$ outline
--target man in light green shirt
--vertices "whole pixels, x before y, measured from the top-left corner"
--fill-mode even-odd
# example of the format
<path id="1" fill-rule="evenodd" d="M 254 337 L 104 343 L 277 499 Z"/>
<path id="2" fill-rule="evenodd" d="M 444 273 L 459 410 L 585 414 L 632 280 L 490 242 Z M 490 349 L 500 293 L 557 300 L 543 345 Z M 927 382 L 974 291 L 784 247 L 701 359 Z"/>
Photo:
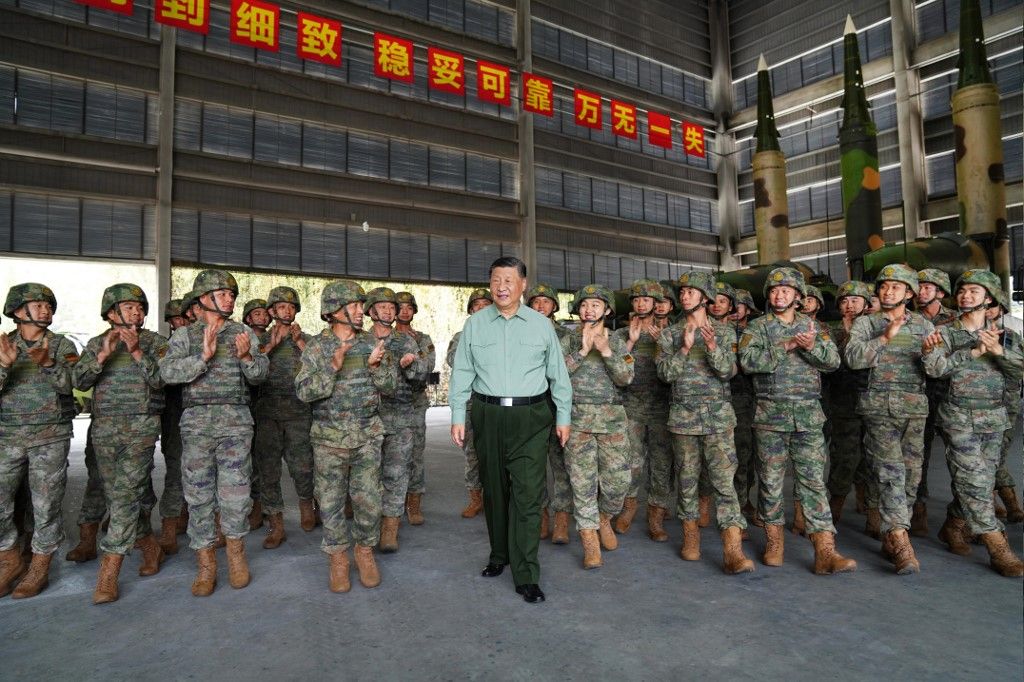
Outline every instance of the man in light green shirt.
<path id="1" fill-rule="evenodd" d="M 471 419 L 484 494 L 484 508 L 491 548 L 489 563 L 482 573 L 486 578 L 499 576 L 510 563 L 517 592 L 530 604 L 546 599 L 539 587 L 539 564 L 537 558 L 540 530 L 542 493 L 545 482 L 547 439 L 554 416 L 559 440 L 563 446 L 569 438 L 572 390 L 559 341 L 549 320 L 520 302 L 527 285 L 525 264 L 515 257 L 500 257 L 490 267 L 490 288 L 495 304 L 472 315 L 466 322 L 455 355 L 449 394 L 452 415 L 451 438 L 460 448 L 465 438 L 466 404 L 472 394 Z M 549 390 L 557 414 L 552 416 L 547 397 Z"/>

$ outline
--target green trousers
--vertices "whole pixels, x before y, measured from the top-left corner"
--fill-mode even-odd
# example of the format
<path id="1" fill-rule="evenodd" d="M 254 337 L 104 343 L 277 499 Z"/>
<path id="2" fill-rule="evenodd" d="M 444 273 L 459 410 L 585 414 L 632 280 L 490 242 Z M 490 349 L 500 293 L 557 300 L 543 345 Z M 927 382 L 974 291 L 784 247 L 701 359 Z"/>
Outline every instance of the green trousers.
<path id="1" fill-rule="evenodd" d="M 553 416 L 547 401 L 525 406 L 505 407 L 490 404 L 474 399 L 470 413 L 483 490 L 484 509 L 491 549 L 489 563 L 509 565 L 516 585 L 538 584 L 540 572 L 538 557 L 542 497 L 546 479 L 547 440 L 552 428 Z"/>

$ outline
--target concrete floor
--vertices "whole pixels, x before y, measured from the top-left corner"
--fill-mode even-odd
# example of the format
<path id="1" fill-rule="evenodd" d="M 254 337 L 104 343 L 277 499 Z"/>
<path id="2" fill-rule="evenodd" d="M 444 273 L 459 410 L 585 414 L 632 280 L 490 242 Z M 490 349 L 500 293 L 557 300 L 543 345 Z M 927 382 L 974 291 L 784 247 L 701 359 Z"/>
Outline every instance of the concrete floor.
<path id="1" fill-rule="evenodd" d="M 831 577 L 813 576 L 811 543 L 787 533 L 786 566 L 734 577 L 722 575 L 720 541 L 709 528 L 703 534 L 704 561 L 692 563 L 679 560 L 680 527 L 671 523 L 669 543 L 654 544 L 645 537 L 642 517 L 598 571 L 582 571 L 578 537 L 566 548 L 541 543 L 542 583 L 549 601 L 530 606 L 514 593 L 508 572 L 498 580 L 478 577 L 489 553 L 484 520 L 459 517 L 464 501 L 461 454 L 447 442 L 447 408 L 437 408 L 428 415 L 428 493 L 424 498 L 425 526 L 401 526 L 401 552 L 378 557 L 384 584 L 372 591 L 355 584 L 346 596 L 327 591 L 327 558 L 318 551 L 320 529 L 307 534 L 299 530 L 294 493 L 286 484 L 288 541 L 278 550 L 262 550 L 263 529 L 246 540 L 254 582 L 242 591 L 228 587 L 222 551 L 219 586 L 212 598 L 195 599 L 188 592 L 194 572 L 193 554 L 186 550 L 170 558 L 156 577 L 137 577 L 138 553 L 126 560 L 119 602 L 99 607 L 90 604 L 98 562 L 77 565 L 55 558 L 50 587 L 38 597 L 22 601 L 0 599 L 0 679 L 353 679 L 356 675 L 386 679 L 684 679 L 698 677 L 742 679 L 1020 679 L 1024 670 L 1024 583 L 991 572 L 982 546 L 966 559 L 951 555 L 935 538 L 914 540 L 923 573 L 897 578 L 873 541 L 861 533 L 863 519 L 849 505 L 839 527 L 838 549 L 860 562 L 857 573 Z M 85 483 L 82 449 L 86 422 L 77 421 L 65 509 L 69 547 L 78 539 L 74 521 Z M 948 475 L 936 447 L 929 521 L 934 532 L 940 527 L 948 497 Z M 763 534 L 755 529 L 745 548 L 752 557 L 763 544 Z M 1012 547 L 1021 553 L 1021 525 L 1011 527 Z M 1020 482 L 1021 458 L 1016 458 L 1014 474 Z M 162 486 L 163 468 L 158 463 L 156 481 Z"/>

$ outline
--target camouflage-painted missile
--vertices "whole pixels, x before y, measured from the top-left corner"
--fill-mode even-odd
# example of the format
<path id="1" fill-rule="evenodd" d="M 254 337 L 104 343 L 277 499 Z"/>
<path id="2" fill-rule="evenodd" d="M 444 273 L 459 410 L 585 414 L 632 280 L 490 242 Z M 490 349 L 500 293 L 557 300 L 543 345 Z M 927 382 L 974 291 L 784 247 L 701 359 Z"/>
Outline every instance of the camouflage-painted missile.
<path id="1" fill-rule="evenodd" d="M 761 54 L 758 66 L 757 124 L 754 133 L 756 147 L 752 162 L 754 198 L 754 219 L 758 251 L 758 261 L 761 265 L 789 259 L 789 230 L 785 159 L 779 145 L 779 133 L 775 125 L 770 81 L 767 63 Z"/>
<path id="2" fill-rule="evenodd" d="M 856 29 L 851 18 L 848 14 L 844 31 L 844 95 L 842 100 L 843 120 L 839 133 L 841 160 L 841 187 L 844 212 L 848 264 L 851 279 L 862 280 L 864 275 L 864 253 L 883 247 L 880 178 L 877 145 L 877 129 L 871 117 L 865 94 Z"/>
<path id="3" fill-rule="evenodd" d="M 887 246 L 864 255 L 866 281 L 872 281 L 881 269 L 887 265 L 898 263 L 906 263 L 916 270 L 927 268 L 937 268 L 947 273 L 954 282 L 965 270 L 976 268 L 988 268 L 989 260 L 983 248 L 976 242 L 956 232 L 946 232 L 906 244 Z"/>
<path id="4" fill-rule="evenodd" d="M 960 22 L 960 49 L 957 90 L 952 97 L 952 114 L 955 136 L 956 181 L 961 233 L 983 244 L 990 255 L 992 270 L 1000 276 L 1005 290 L 1009 291 L 1010 251 L 1006 204 L 1000 116 L 999 93 L 988 68 L 980 9 L 978 0 L 962 0 Z"/>

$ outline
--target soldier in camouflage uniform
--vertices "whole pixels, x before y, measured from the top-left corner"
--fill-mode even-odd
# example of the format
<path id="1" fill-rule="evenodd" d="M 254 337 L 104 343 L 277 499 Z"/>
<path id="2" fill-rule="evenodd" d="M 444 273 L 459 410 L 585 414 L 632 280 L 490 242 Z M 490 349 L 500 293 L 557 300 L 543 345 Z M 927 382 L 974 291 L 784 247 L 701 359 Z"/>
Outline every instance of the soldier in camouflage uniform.
<path id="1" fill-rule="evenodd" d="M 0 333 L 0 597 L 13 591 L 13 598 L 34 597 L 48 585 L 49 567 L 54 553 L 63 541 L 62 510 L 74 409 L 71 374 L 79 355 L 70 340 L 48 330 L 57 307 L 56 298 L 49 287 L 35 282 L 11 286 L 2 313 L 16 322 L 17 329 L 13 334 Z M 27 469 L 35 528 L 31 543 L 32 557 L 28 568 L 17 545 L 17 533 L 13 520 L 15 495 Z"/>
<path id="2" fill-rule="evenodd" d="M 156 442 L 160 432 L 160 415 L 164 406 L 163 383 L 157 363 L 167 352 L 167 339 L 142 327 L 149 307 L 144 291 L 133 283 L 119 283 L 105 289 L 101 303 L 101 317 L 111 325 L 108 331 L 90 340 L 72 372 L 73 385 L 81 391 L 94 390 L 92 405 L 92 427 L 97 461 L 110 515 L 110 523 L 101 545 L 103 556 L 93 597 L 95 605 L 118 600 L 118 578 L 123 560 L 135 542 L 143 553 L 139 576 L 150 576 L 158 573 L 164 554 L 153 533 L 148 514 L 142 516 L 143 502 L 149 489 Z"/>
<path id="3" fill-rule="evenodd" d="M 378 287 L 367 292 L 362 312 L 374 321 L 370 332 L 379 341 L 384 341 L 385 347 L 397 360 L 399 376 L 396 390 L 382 398 L 379 411 L 385 430 L 381 461 L 382 513 L 379 548 L 384 554 L 398 551 L 398 533 L 401 517 L 404 513 L 409 480 L 409 469 L 417 419 L 413 404 L 413 388 L 426 378 L 426 364 L 419 356 L 419 346 L 407 335 L 394 333 L 392 328 L 397 312 L 396 294 L 388 287 Z"/>
<path id="4" fill-rule="evenodd" d="M 473 518 L 483 510 L 482 487 L 479 472 L 479 463 L 473 442 L 473 436 L 471 420 L 467 420 L 465 441 L 462 447 L 465 459 L 464 478 L 469 498 L 468 502 L 461 514 L 463 518 Z M 489 290 L 482 288 L 471 291 L 467 303 L 467 314 L 471 315 L 494 303 Z M 445 362 L 449 369 L 453 368 L 455 354 L 462 333 L 460 329 L 452 338 L 449 343 Z M 467 412 L 471 401 L 467 401 Z"/>
<path id="5" fill-rule="evenodd" d="M 242 319 L 243 323 L 251 329 L 259 337 L 266 333 L 271 322 L 271 318 L 268 308 L 268 302 L 266 299 L 256 298 L 246 302 L 243 309 Z"/>
<path id="6" fill-rule="evenodd" d="M 740 369 L 730 381 L 731 401 L 737 422 L 734 437 L 738 464 L 734 480 L 738 502 L 745 517 L 749 521 L 759 526 L 763 526 L 751 501 L 750 491 L 755 482 L 754 469 L 754 456 L 755 446 L 753 424 L 755 400 L 752 379 Z M 739 338 L 750 322 L 751 316 L 759 312 L 748 290 L 735 289 L 735 310 L 728 318 L 733 324 Z"/>
<path id="7" fill-rule="evenodd" d="M 1022 381 L 1007 377 L 1005 382 L 1003 400 L 1010 426 L 1004 431 L 999 462 L 995 477 L 996 492 L 1003 502 L 1005 509 L 995 508 L 998 517 L 1010 523 L 1019 523 L 1024 520 L 1024 512 L 1015 492 L 1015 482 L 1007 466 L 1015 427 L 1021 416 Z M 986 313 L 987 318 L 1004 331 L 1004 347 L 1021 349 L 1024 345 L 1021 335 L 1003 324 L 1003 316 L 1010 313 L 1010 303 L 1005 291 L 1001 289 L 995 292 L 996 305 L 990 306 Z"/>
<path id="8" fill-rule="evenodd" d="M 602 566 L 601 548 L 610 551 L 617 548 L 617 539 L 610 523 L 611 518 L 621 510 L 630 483 L 629 450 L 626 414 L 620 389 L 629 385 L 634 376 L 634 361 L 621 338 L 610 334 L 604 324 L 605 319 L 614 316 L 614 296 L 606 287 L 590 284 L 580 289 L 574 297 L 572 313 L 580 317 L 580 326 L 560 340 L 573 391 L 571 421 L 574 427 L 564 449 L 565 461 L 573 492 L 574 514 L 585 553 L 582 567 L 592 569 Z"/>
<path id="9" fill-rule="evenodd" d="M 250 496 L 252 500 L 252 506 L 249 516 L 250 530 L 255 530 L 263 526 L 264 511 L 261 498 L 261 492 L 263 487 L 260 464 L 260 460 L 255 451 L 255 443 L 259 436 L 259 421 L 257 417 L 257 409 L 260 393 L 260 387 L 250 384 L 250 411 L 253 421 L 253 455 L 251 459 L 251 479 Z M 267 329 L 270 323 L 270 316 L 267 309 L 268 305 L 265 299 L 257 298 L 247 301 L 243 309 L 242 318 L 243 324 L 250 328 L 262 344 L 267 333 Z M 217 519 L 218 535 L 217 548 L 224 546 L 223 537 L 221 533 L 218 513 Z"/>
<path id="10" fill-rule="evenodd" d="M 826 451 L 823 429 L 825 418 L 821 406 L 821 374 L 834 371 L 841 365 L 838 350 L 827 332 L 819 329 L 817 323 L 798 311 L 806 287 L 802 274 L 793 267 L 781 267 L 770 271 L 764 285 L 767 312 L 748 326 L 739 343 L 739 362 L 744 370 L 752 375 L 757 399 L 754 424 L 758 447 L 759 506 L 767 537 L 767 545 L 763 558 L 766 566 L 781 566 L 784 555 L 783 527 L 784 523 L 783 486 L 788 461 L 792 461 L 794 472 L 794 496 L 804 510 L 807 531 L 815 550 L 814 573 L 821 575 L 856 570 L 856 563 L 835 552 L 835 529 L 829 507 L 824 478 Z"/>
<path id="11" fill-rule="evenodd" d="M 301 307 L 300 295 L 291 287 L 279 286 L 272 289 L 267 297 L 268 315 L 275 323 L 260 337 L 261 349 L 269 359 L 268 378 L 260 387 L 255 409 L 256 425 L 253 451 L 260 473 L 260 500 L 269 528 L 263 543 L 265 549 L 277 548 L 286 538 L 283 520 L 284 502 L 281 487 L 283 458 L 297 493 L 300 515 L 300 528 L 309 533 L 317 524 L 314 498 L 313 452 L 309 437 L 312 416 L 310 406 L 296 397 L 295 379 L 300 367 L 300 356 L 310 338 L 294 320 Z"/>
<path id="12" fill-rule="evenodd" d="M 200 312 L 196 323 L 176 330 L 171 337 L 168 352 L 160 361 L 161 378 L 168 384 L 184 384 L 182 395 L 184 409 L 180 424 L 183 447 L 182 459 L 184 491 L 190 512 L 188 533 L 191 547 L 197 554 L 198 572 L 191 589 L 194 596 L 210 596 L 216 587 L 216 539 L 215 509 L 219 507 L 226 540 L 230 583 L 236 590 L 248 585 L 250 578 L 244 547 L 244 537 L 249 530 L 251 458 L 250 453 L 253 431 L 248 384 L 261 384 L 267 377 L 269 362 L 252 330 L 230 320 L 238 290 L 236 280 L 230 273 L 220 270 L 204 270 L 197 275 L 193 288 Z"/>
<path id="13" fill-rule="evenodd" d="M 817 320 L 819 314 L 824 306 L 824 298 L 819 288 L 813 285 L 805 284 L 805 294 L 803 298 L 800 312 L 812 320 Z"/>
<path id="14" fill-rule="evenodd" d="M 107 508 L 103 490 L 103 483 L 96 457 L 96 453 L 93 440 L 93 425 L 91 420 L 87 430 L 84 452 L 84 462 L 87 473 L 87 480 L 77 521 L 79 529 L 79 543 L 66 553 L 65 560 L 83 564 L 97 558 L 97 541 L 101 523 L 106 515 Z"/>
<path id="15" fill-rule="evenodd" d="M 662 525 L 668 509 L 668 498 L 672 488 L 671 479 L 673 458 L 667 426 L 670 395 L 669 387 L 658 378 L 655 357 L 660 329 L 656 326 L 653 314 L 656 303 L 665 300 L 663 288 L 656 280 L 638 279 L 630 286 L 629 295 L 632 311 L 628 325 L 616 331 L 615 335 L 625 346 L 634 359 L 634 379 L 624 390 L 630 451 L 631 483 L 623 504 L 623 511 L 615 521 L 615 532 L 624 533 L 628 531 L 637 507 L 637 499 L 645 474 L 649 471 L 647 503 L 648 537 L 657 542 L 666 542 L 668 537 Z"/>
<path id="16" fill-rule="evenodd" d="M 919 572 L 920 567 L 909 539 L 910 511 L 920 480 L 928 402 L 925 392 L 925 368 L 930 359 L 922 356 L 922 343 L 934 330 L 932 323 L 907 308 L 919 289 L 917 272 L 904 265 L 886 265 L 876 278 L 875 289 L 882 311 L 859 317 L 851 328 L 844 355 L 848 368 L 863 371 L 858 374 L 858 412 L 863 418 L 864 437 L 863 446 L 874 483 L 878 486 L 883 552 L 891 558 L 899 575 Z"/>
<path id="17" fill-rule="evenodd" d="M 915 536 L 926 537 L 929 535 L 927 522 L 928 474 L 932 446 L 936 432 L 936 422 L 938 410 L 948 388 L 948 380 L 928 377 L 926 381 L 926 392 L 929 404 L 929 412 L 925 426 L 922 471 L 912 511 L 910 533 Z M 942 299 L 952 294 L 949 276 L 941 270 L 931 268 L 918 271 L 919 290 L 915 300 L 916 311 L 932 323 L 936 328 L 949 323 L 956 319 L 956 315 L 942 305 Z M 944 431 L 939 430 L 940 438 Z"/>
<path id="18" fill-rule="evenodd" d="M 940 534 L 954 548 L 951 536 L 978 535 L 988 550 L 992 567 L 1004 577 L 1024 576 L 1024 563 L 1009 548 L 1002 524 L 995 515 L 992 493 L 1004 432 L 1010 425 L 1003 402 L 1006 380 L 1019 382 L 1024 374 L 1024 357 L 1019 346 L 1010 348 L 1004 341 L 1004 332 L 986 317 L 986 308 L 998 305 L 996 293 L 1003 287 L 998 276 L 987 270 L 972 269 L 963 273 L 956 283 L 955 297 L 960 317 L 929 335 L 924 342 L 925 356 L 937 356 L 937 362 L 927 364 L 928 376 L 949 378 L 949 386 L 938 411 L 939 426 L 945 433 L 947 462 L 952 474 L 953 500 L 947 508 L 947 518 Z"/>
<path id="19" fill-rule="evenodd" d="M 412 328 L 412 322 L 418 311 L 418 306 L 415 298 L 411 292 L 397 292 L 396 299 L 398 307 L 397 312 L 395 330 L 398 335 L 406 335 L 417 344 L 419 361 L 422 365 L 422 378 L 411 383 L 416 421 L 413 430 L 413 444 L 410 458 L 409 477 L 409 485 L 406 500 L 407 517 L 411 525 L 421 525 L 424 521 L 422 514 L 422 497 L 425 491 L 425 464 L 424 459 L 426 432 L 426 414 L 429 407 L 429 399 L 426 394 L 427 380 L 436 365 L 436 351 L 431 337 L 427 334 Z"/>
<path id="20" fill-rule="evenodd" d="M 160 514 L 162 521 L 159 543 L 165 554 L 176 554 L 178 550 L 177 535 L 185 533 L 187 529 L 188 513 L 184 500 L 182 482 L 181 459 L 182 448 L 180 429 L 180 422 L 182 411 L 182 396 L 181 385 L 164 387 L 165 404 L 161 419 L 160 448 L 165 464 L 165 478 L 163 492 L 160 499 Z M 173 331 L 190 324 L 186 312 L 187 307 L 182 299 L 172 299 L 164 306 L 164 319 Z"/>
<path id="21" fill-rule="evenodd" d="M 553 544 L 567 544 L 569 540 L 568 533 L 569 519 L 573 504 L 570 480 L 565 461 L 565 454 L 553 426 L 548 439 L 548 478 L 551 483 L 551 494 L 546 484 L 542 490 L 541 539 L 546 539 L 550 532 Z M 569 330 L 557 322 L 554 316 L 560 309 L 556 290 L 548 284 L 538 283 L 528 290 L 525 295 L 528 306 L 551 320 L 556 335 L 560 340 L 569 334 Z M 549 506 L 555 517 L 554 529 L 550 528 Z"/>
<path id="22" fill-rule="evenodd" d="M 690 271 L 682 274 L 678 279 L 681 314 L 679 322 L 663 331 L 659 337 L 656 358 L 659 377 L 673 388 L 667 429 L 671 432 L 679 496 L 677 510 L 683 529 L 682 559 L 693 562 L 700 559 L 698 480 L 702 466 L 706 468 L 715 497 L 717 520 L 723 543 L 723 569 L 728 575 L 752 571 L 755 565 L 742 553 L 741 538 L 746 522 L 740 510 L 733 482 L 737 466 L 734 436 L 736 422 L 731 403 L 729 381 L 736 372 L 736 334 L 732 324 L 711 320 L 705 310 L 717 293 L 714 276 L 705 272 Z"/>
<path id="23" fill-rule="evenodd" d="M 379 541 L 382 510 L 381 499 L 381 459 L 385 427 L 379 415 L 381 395 L 392 395 L 398 388 L 399 379 L 396 364 L 384 341 L 362 331 L 364 291 L 356 282 L 341 280 L 326 284 L 321 295 L 321 317 L 329 327 L 311 338 L 301 356 L 301 368 L 295 380 L 296 393 L 300 400 L 311 404 L 313 420 L 310 435 L 314 451 L 315 489 L 323 517 L 323 537 L 321 549 L 330 556 L 329 585 L 332 592 L 346 592 L 350 589 L 348 549 L 354 543 L 354 556 L 363 586 L 369 588 L 379 586 L 380 576 L 373 555 L 373 548 Z M 346 518 L 344 508 L 347 499 L 352 501 L 353 523 Z"/>
<path id="24" fill-rule="evenodd" d="M 673 318 L 677 309 L 677 296 L 673 286 L 663 286 L 664 300 L 655 302 L 654 313 L 655 325 L 660 329 L 665 329 L 673 323 Z"/>

